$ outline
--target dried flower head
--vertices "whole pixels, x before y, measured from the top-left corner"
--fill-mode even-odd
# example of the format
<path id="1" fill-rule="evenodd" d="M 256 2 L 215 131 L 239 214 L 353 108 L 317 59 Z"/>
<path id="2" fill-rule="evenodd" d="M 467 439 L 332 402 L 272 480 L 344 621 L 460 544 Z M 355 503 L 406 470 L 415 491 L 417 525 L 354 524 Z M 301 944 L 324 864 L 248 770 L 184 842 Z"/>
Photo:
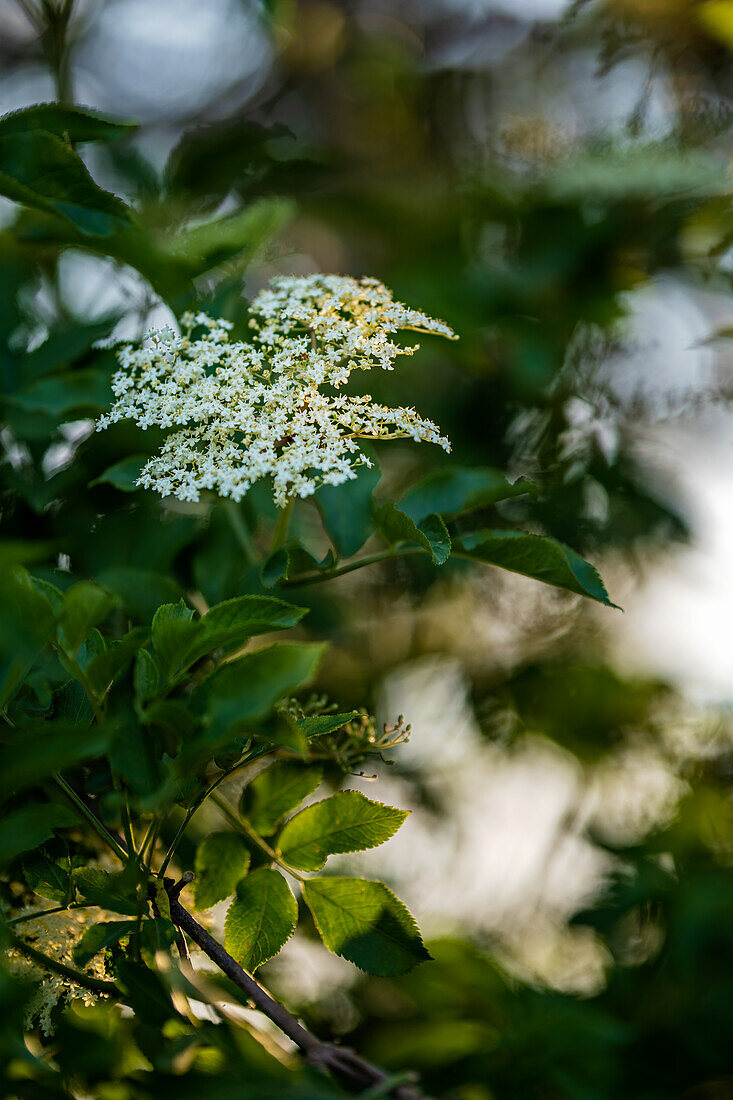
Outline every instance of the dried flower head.
<path id="1" fill-rule="evenodd" d="M 118 353 L 120 366 L 111 383 L 117 401 L 97 425 L 100 430 L 123 418 L 131 418 L 141 427 L 174 429 L 141 473 L 137 484 L 186 501 L 196 501 L 204 489 L 238 501 L 258 479 L 272 476 L 275 503 L 282 508 L 292 496 L 308 497 L 322 484 L 336 485 L 356 477 L 357 467 L 370 464 L 356 440 L 405 438 L 433 442 L 450 451 L 450 445 L 433 422 L 420 418 L 413 408 L 391 408 L 372 401 L 371 397 L 340 394 L 352 371 L 378 367 L 391 371 L 397 355 L 412 355 L 417 348 L 397 345 L 391 337 L 399 330 L 423 331 L 456 338 L 449 327 L 393 300 L 392 293 L 377 280 L 324 275 L 276 278 L 252 302 L 252 342 L 229 340 L 230 323 L 201 314 L 184 314 L 180 338 L 170 328 L 150 332 L 141 347 L 123 346 Z"/>

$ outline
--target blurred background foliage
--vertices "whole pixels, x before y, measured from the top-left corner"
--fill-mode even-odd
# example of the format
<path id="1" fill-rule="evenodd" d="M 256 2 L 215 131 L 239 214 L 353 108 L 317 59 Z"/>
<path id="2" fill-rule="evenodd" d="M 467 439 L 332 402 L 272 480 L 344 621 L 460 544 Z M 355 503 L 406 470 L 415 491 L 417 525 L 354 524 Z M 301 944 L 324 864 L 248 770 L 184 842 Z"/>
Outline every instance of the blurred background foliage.
<path id="1" fill-rule="evenodd" d="M 157 441 L 124 423 L 97 435 L 91 421 L 109 403 L 114 354 L 96 344 L 111 332 L 134 338 L 193 305 L 230 319 L 245 333 L 248 298 L 274 274 L 333 271 L 381 278 L 401 299 L 447 321 L 462 337 L 455 345 L 424 338 L 421 353 L 396 373 L 368 379 L 375 399 L 410 405 L 436 420 L 455 445 L 450 458 L 404 444 L 375 449 L 384 488 L 395 495 L 440 466 L 495 467 L 534 479 L 539 491 L 486 508 L 487 523 L 553 534 L 599 564 L 615 600 L 631 610 L 642 579 L 695 534 L 695 511 L 679 477 L 689 425 L 704 433 L 727 413 L 732 225 L 730 182 L 733 4 L 725 0 L 332 0 L 155 0 L 7 0 L 0 11 L 0 106 L 4 112 L 58 97 L 137 124 L 72 138 L 98 184 L 124 201 L 100 198 L 94 220 L 49 191 L 24 206 L 4 199 L 0 237 L 3 537 L 28 544 L 35 571 L 60 587 L 91 577 L 117 591 L 133 621 L 148 622 L 157 604 L 185 596 L 197 607 L 261 588 L 246 547 L 266 545 L 275 517 L 266 493 L 253 489 L 241 506 L 213 499 L 187 506 L 131 491 L 130 472 Z M 377 794 L 416 811 L 380 866 L 432 934 L 435 960 L 403 979 L 359 978 L 297 941 L 266 971 L 267 981 L 321 1033 L 339 1035 L 396 1073 L 417 1068 L 429 1092 L 459 1100 L 648 1100 L 733 1097 L 733 909 L 730 727 L 726 712 L 628 656 L 618 613 L 527 581 L 453 561 L 441 570 L 422 560 L 382 564 L 320 590 L 294 588 L 287 597 L 311 609 L 307 630 L 332 644 L 318 687 L 342 707 L 371 705 L 385 721 L 403 711 L 414 735 L 383 773 Z M 108 1009 L 69 1011 L 57 1042 L 90 1095 L 101 1095 L 125 1058 L 127 1022 L 113 1025 Z M 234 1058 L 214 1089 L 213 1067 L 180 1078 L 171 1052 L 170 1095 L 238 1096 Z M 318 559 L 327 550 L 318 508 L 309 503 L 294 518 L 296 532 Z M 10 1021 L 20 994 L 0 988 Z M 93 1056 L 78 1038 L 89 1028 L 96 1038 Z M 257 1082 L 256 1055 L 239 1052 Z"/>

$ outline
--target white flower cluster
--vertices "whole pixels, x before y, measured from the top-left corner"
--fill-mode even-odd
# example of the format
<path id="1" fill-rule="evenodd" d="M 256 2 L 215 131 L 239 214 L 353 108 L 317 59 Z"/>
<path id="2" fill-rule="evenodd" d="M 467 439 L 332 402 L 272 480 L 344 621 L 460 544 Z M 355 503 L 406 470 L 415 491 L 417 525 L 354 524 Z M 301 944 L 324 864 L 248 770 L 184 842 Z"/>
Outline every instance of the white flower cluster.
<path id="1" fill-rule="evenodd" d="M 107 995 L 102 993 L 93 993 L 86 988 L 78 985 L 71 979 L 52 972 L 25 956 L 16 948 L 11 946 L 5 951 L 4 963 L 15 977 L 39 983 L 26 1005 L 24 1022 L 29 1029 L 37 1024 L 46 1035 L 53 1035 L 52 1012 L 57 1003 L 77 999 L 88 1005 Z M 68 910 L 26 920 L 16 929 L 20 938 L 56 961 L 70 967 L 76 966 L 72 951 L 80 941 L 85 931 L 101 920 L 99 911 Z M 99 954 L 86 965 L 85 972 L 95 978 L 106 978 L 103 957 Z"/>
<path id="2" fill-rule="evenodd" d="M 413 354 L 417 347 L 402 347 L 391 338 L 399 330 L 421 331 L 456 338 L 449 327 L 393 300 L 391 292 L 377 280 L 324 275 L 276 278 L 252 302 L 252 342 L 229 340 L 230 323 L 200 313 L 182 316 L 183 335 L 179 337 L 169 328 L 150 332 L 141 347 L 123 346 L 118 353 L 120 366 L 111 383 L 116 399 L 109 413 L 98 420 L 98 430 L 126 417 L 143 427 L 174 429 L 143 470 L 137 484 L 186 501 L 197 501 L 203 489 L 238 501 L 257 480 L 271 475 L 276 505 L 284 507 L 293 496 L 308 497 L 322 484 L 336 485 L 357 476 L 356 467 L 370 464 L 356 440 L 404 438 L 432 442 L 450 451 L 450 445 L 433 422 L 420 418 L 413 408 L 390 408 L 372 401 L 370 396 L 351 396 L 338 393 L 353 371 L 379 367 L 390 371 L 398 355 Z"/>

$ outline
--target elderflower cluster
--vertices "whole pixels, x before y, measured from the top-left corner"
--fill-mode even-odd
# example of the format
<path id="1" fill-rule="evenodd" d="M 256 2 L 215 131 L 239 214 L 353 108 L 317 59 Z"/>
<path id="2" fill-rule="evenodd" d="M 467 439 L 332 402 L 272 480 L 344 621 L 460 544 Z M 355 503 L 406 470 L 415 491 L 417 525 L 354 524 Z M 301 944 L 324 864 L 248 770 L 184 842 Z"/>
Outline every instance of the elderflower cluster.
<path id="1" fill-rule="evenodd" d="M 93 992 L 77 984 L 70 978 L 51 972 L 23 954 L 15 947 L 9 946 L 3 958 L 10 973 L 19 978 L 37 982 L 37 988 L 26 1005 L 25 1024 L 29 1029 L 37 1024 L 46 1036 L 54 1032 L 52 1013 L 57 1004 L 79 999 L 85 1004 L 93 1003 L 106 994 Z M 67 910 L 26 920 L 17 926 L 17 933 L 22 940 L 51 958 L 70 967 L 76 966 L 72 953 L 87 929 L 96 924 L 100 918 L 99 911 Z M 98 955 L 87 964 L 84 971 L 97 979 L 106 977 L 102 955 Z"/>
<path id="2" fill-rule="evenodd" d="M 371 464 L 356 440 L 405 438 L 436 443 L 449 452 L 451 446 L 434 423 L 420 417 L 413 408 L 391 408 L 373 401 L 370 395 L 354 396 L 339 393 L 353 370 L 392 369 L 397 355 L 412 355 L 417 348 L 398 345 L 392 335 L 403 329 L 456 337 L 448 326 L 393 300 L 391 292 L 377 280 L 324 275 L 276 278 L 256 297 L 251 307 L 252 342 L 230 340 L 231 323 L 202 314 L 184 314 L 180 338 L 169 328 L 150 332 L 141 347 L 123 346 L 118 353 L 120 368 L 113 377 L 114 405 L 97 423 L 98 431 L 123 418 L 130 418 L 143 428 L 154 426 L 170 430 L 159 452 L 144 466 L 137 484 L 185 501 L 197 501 L 203 489 L 238 501 L 260 478 L 272 477 L 275 503 L 283 508 L 293 496 L 308 497 L 322 484 L 338 485 L 357 476 L 357 467 Z"/>

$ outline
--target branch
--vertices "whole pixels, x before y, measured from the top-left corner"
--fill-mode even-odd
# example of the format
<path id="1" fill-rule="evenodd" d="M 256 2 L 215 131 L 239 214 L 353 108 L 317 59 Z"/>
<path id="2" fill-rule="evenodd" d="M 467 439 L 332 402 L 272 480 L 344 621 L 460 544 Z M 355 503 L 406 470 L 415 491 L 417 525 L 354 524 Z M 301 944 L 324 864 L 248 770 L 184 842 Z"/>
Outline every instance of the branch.
<path id="1" fill-rule="evenodd" d="M 281 587 L 301 587 L 333 579 L 370 565 L 400 557 L 409 556 L 416 554 L 425 554 L 425 550 L 419 546 L 412 547 L 408 547 L 377 552 L 371 555 L 365 556 L 351 563 L 321 572 L 297 575 L 281 582 Z"/>
<path id="2" fill-rule="evenodd" d="M 273 999 L 183 907 L 177 899 L 175 887 L 169 890 L 171 918 L 197 945 L 247 996 L 281 1031 L 295 1043 L 309 1063 L 332 1074 L 349 1091 L 359 1093 L 376 1086 L 389 1086 L 390 1079 L 383 1071 L 367 1062 L 350 1049 L 321 1041 L 296 1020 L 280 1003 Z M 427 1100 L 422 1093 L 411 1085 L 397 1084 L 383 1094 L 397 1100 Z"/>

